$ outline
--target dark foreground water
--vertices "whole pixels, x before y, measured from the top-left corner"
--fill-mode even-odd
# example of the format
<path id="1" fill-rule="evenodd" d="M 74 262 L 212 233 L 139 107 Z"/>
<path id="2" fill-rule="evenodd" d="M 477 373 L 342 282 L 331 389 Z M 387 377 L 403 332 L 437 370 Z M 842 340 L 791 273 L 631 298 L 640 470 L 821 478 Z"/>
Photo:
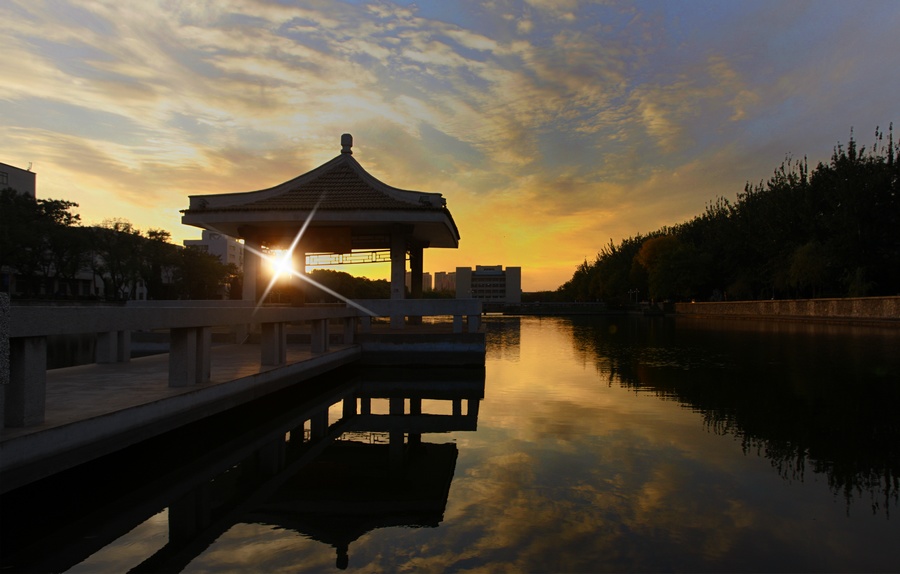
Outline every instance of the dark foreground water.
<path id="1" fill-rule="evenodd" d="M 488 352 L 485 370 L 348 371 L 318 382 L 327 391 L 295 390 L 13 494 L 2 499 L 2 565 L 6 571 L 34 569 L 77 572 L 175 571 L 196 572 L 327 572 L 342 569 L 364 572 L 831 571 L 900 571 L 900 330 L 862 327 L 652 318 L 499 318 L 487 318 Z M 369 403 L 371 413 L 345 417 L 342 398 L 350 396 L 359 413 Z"/>

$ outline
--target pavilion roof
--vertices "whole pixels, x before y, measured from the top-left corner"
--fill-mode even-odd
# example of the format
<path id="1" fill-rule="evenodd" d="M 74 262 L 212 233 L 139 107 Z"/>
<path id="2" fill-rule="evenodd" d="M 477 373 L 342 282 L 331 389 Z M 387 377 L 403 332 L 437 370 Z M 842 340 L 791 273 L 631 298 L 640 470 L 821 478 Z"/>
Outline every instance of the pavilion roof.
<path id="1" fill-rule="evenodd" d="M 239 237 L 249 228 L 295 226 L 303 223 L 312 212 L 316 210 L 310 223 L 311 227 L 345 226 L 364 228 L 371 234 L 373 225 L 403 224 L 415 228 L 421 240 L 434 246 L 457 247 L 459 234 L 442 194 L 405 190 L 387 185 L 368 173 L 352 156 L 352 139 L 343 139 L 344 147 L 340 155 L 315 169 L 274 187 L 258 191 L 190 196 L 190 207 L 183 211 L 182 222 Z"/>

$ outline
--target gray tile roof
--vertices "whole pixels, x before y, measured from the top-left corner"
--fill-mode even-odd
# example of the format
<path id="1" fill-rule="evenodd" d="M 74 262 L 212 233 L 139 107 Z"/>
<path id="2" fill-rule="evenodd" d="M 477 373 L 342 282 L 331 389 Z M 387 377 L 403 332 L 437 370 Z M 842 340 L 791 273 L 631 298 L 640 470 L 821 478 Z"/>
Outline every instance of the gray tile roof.
<path id="1" fill-rule="evenodd" d="M 258 211 L 310 211 L 318 205 L 319 210 L 355 211 L 360 210 L 446 210 L 445 202 L 440 194 L 402 190 L 388 186 L 367 173 L 350 154 L 342 154 L 318 168 L 287 182 L 267 190 L 211 196 L 192 196 L 189 212 Z"/>

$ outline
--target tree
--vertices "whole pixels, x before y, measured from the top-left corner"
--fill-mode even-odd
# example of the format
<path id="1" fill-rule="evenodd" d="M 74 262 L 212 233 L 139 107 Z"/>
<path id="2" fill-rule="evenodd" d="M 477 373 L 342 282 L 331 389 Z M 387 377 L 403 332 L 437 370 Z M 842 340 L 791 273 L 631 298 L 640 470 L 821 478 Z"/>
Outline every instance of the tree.
<path id="1" fill-rule="evenodd" d="M 134 298 L 137 283 L 141 278 L 142 260 L 140 250 L 141 232 L 125 219 L 116 218 L 103 220 L 100 227 L 96 227 L 91 237 L 95 271 L 103 278 L 106 286 L 106 298 L 116 300 L 129 299 Z"/>
<path id="2" fill-rule="evenodd" d="M 53 281 L 61 266 L 65 267 L 64 274 L 69 268 L 68 261 L 72 256 L 72 244 L 68 241 L 71 236 L 69 230 L 77 225 L 80 219 L 78 215 L 69 211 L 78 205 L 69 201 L 49 199 L 35 199 L 27 195 L 19 194 L 11 188 L 0 191 L 0 265 L 14 269 L 23 280 L 25 294 L 33 296 L 41 293 L 41 282 L 46 282 L 46 292 L 52 293 Z"/>
<path id="3" fill-rule="evenodd" d="M 623 300 L 637 289 L 657 297 L 692 297 L 765 298 L 811 293 L 817 296 L 893 295 L 900 291 L 900 146 L 893 141 L 892 124 L 887 134 L 876 128 L 876 143 L 869 148 L 859 146 L 852 135 L 847 146 L 837 145 L 830 161 L 810 171 L 806 158 L 797 161 L 788 156 L 767 181 L 754 185 L 747 183 L 733 204 L 721 197 L 708 205 L 704 213 L 684 223 L 606 246 L 591 265 L 585 261 L 559 290 L 569 300 L 598 292 L 607 301 Z"/>
<path id="4" fill-rule="evenodd" d="M 147 299 L 169 299 L 175 297 L 174 287 L 171 282 L 167 283 L 164 279 L 170 273 L 174 275 L 174 269 L 181 261 L 178 247 L 170 243 L 171 233 L 165 230 L 152 228 L 147 231 L 146 237 L 141 243 L 141 260 L 140 275 L 147 290 Z"/>
<path id="5" fill-rule="evenodd" d="M 179 251 L 179 256 L 175 271 L 175 283 L 178 295 L 182 298 L 199 300 L 208 299 L 220 299 L 223 295 L 227 295 L 227 288 L 237 271 L 233 264 L 226 265 L 221 263 L 217 256 L 201 251 L 194 247 L 187 247 Z"/>

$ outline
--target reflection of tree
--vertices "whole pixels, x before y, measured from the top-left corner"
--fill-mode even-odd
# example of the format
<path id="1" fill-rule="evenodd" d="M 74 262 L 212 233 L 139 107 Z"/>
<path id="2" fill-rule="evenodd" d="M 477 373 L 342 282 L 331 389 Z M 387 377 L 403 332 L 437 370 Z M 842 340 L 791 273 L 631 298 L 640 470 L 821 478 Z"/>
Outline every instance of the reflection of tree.
<path id="1" fill-rule="evenodd" d="M 574 320 L 574 345 L 591 356 L 610 382 L 680 402 L 701 414 L 709 431 L 739 437 L 745 453 L 754 452 L 767 457 L 785 480 L 803 480 L 807 471 L 825 475 L 833 493 L 842 495 L 848 503 L 867 492 L 875 512 L 883 506 L 886 513 L 900 498 L 900 426 L 896 418 L 896 407 L 900 401 L 900 366 L 890 350 L 897 336 L 861 331 L 841 334 L 769 325 L 769 332 L 753 331 L 754 324 L 743 323 L 730 331 L 719 323 L 713 331 L 696 322 L 689 325 L 665 320 L 648 320 L 636 317 L 617 320 Z"/>
<path id="2" fill-rule="evenodd" d="M 504 317 L 498 321 L 493 321 L 488 318 L 485 322 L 485 329 L 486 351 L 488 357 L 492 359 L 506 357 L 514 360 L 518 360 L 520 345 L 521 322 L 519 317 Z"/>

